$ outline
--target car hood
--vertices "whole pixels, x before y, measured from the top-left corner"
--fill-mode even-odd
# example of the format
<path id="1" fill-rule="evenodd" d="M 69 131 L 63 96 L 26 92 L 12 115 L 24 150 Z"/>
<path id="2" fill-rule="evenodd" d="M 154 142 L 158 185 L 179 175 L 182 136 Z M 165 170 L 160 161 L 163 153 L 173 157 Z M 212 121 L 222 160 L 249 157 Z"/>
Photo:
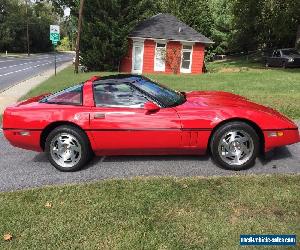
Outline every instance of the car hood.
<path id="1" fill-rule="evenodd" d="M 288 55 L 284 55 L 288 58 L 290 58 L 297 59 L 295 58 L 299 59 L 300 57 L 300 55 L 295 54 L 292 54 Z"/>
<path id="2" fill-rule="evenodd" d="M 250 106 L 254 106 L 259 105 L 252 102 L 251 102 L 244 97 L 234 94 L 228 92 L 216 91 L 191 91 L 193 92 L 189 92 L 185 93 L 186 97 L 186 101 L 185 105 L 194 106 L 223 106 L 221 107 L 228 106 L 236 106 L 238 107 L 247 105 L 249 108 L 249 104 Z"/>
<path id="3" fill-rule="evenodd" d="M 219 108 L 217 107 L 224 108 L 228 107 L 232 108 L 236 107 L 236 108 L 252 110 L 257 110 L 275 115 L 290 121 L 290 120 L 281 114 L 277 111 L 273 109 L 253 102 L 244 97 L 234 94 L 228 92 L 216 91 L 193 91 L 185 93 L 187 101 L 182 105 L 186 108 L 207 107 Z"/>

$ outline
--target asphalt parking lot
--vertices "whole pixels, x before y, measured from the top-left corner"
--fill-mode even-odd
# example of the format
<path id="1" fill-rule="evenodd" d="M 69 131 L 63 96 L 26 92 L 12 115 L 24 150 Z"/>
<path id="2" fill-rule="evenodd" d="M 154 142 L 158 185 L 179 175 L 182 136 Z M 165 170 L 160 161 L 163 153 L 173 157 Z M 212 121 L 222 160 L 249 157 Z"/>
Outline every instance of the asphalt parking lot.
<path id="1" fill-rule="evenodd" d="M 257 159 L 255 166 L 248 170 L 236 172 L 221 169 L 215 165 L 208 156 L 125 156 L 103 157 L 95 157 L 93 161 L 84 169 L 80 171 L 71 173 L 63 173 L 58 171 L 49 163 L 45 154 L 28 151 L 12 147 L 5 139 L 0 130 L 0 191 L 9 191 L 51 185 L 85 182 L 99 180 L 115 178 L 128 178 L 140 176 L 173 176 L 177 177 L 206 176 L 260 174 L 300 173 L 300 143 L 280 148 L 274 150 L 273 156 L 266 159 Z"/>

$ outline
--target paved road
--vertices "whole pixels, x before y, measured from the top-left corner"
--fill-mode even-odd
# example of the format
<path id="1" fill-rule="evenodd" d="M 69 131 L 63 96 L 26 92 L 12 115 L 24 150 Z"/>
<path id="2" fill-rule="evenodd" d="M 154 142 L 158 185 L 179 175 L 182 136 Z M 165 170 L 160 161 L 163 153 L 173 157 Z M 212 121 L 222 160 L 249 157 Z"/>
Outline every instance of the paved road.
<path id="1" fill-rule="evenodd" d="M 44 71 L 53 68 L 54 70 L 54 54 L 40 54 L 38 55 L 32 55 L 29 57 L 0 57 L 0 92 L 5 89 L 19 82 L 27 79 L 39 74 Z M 71 61 L 73 57 L 73 53 L 57 53 L 57 64 L 58 66 L 66 62 Z"/>
<path id="2" fill-rule="evenodd" d="M 48 161 L 44 153 L 38 153 L 15 148 L 11 146 L 3 137 L 3 133 L 0 133 L 0 191 L 7 191 L 55 184 L 72 183 L 114 178 L 126 178 L 138 176 L 212 176 L 219 175 L 252 174 L 277 173 L 300 173 L 300 143 L 275 150 L 273 157 L 268 160 L 258 159 L 254 167 L 246 171 L 235 172 L 221 169 L 214 165 L 208 156 L 146 156 L 148 157 L 139 156 L 97 157 L 84 169 L 80 171 L 72 173 L 63 173 L 56 170 Z"/>

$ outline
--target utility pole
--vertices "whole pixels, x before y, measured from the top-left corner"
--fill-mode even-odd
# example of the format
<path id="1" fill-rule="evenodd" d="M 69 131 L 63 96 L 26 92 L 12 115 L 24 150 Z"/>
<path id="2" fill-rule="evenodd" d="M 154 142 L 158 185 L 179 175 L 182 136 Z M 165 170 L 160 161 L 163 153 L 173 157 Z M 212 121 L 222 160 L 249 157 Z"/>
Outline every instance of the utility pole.
<path id="1" fill-rule="evenodd" d="M 75 66 L 75 73 L 78 74 L 79 61 L 80 43 L 80 37 L 81 33 L 82 25 L 83 12 L 84 0 L 80 0 L 79 14 L 78 25 L 78 30 L 76 42 L 76 49 Z"/>
<path id="2" fill-rule="evenodd" d="M 29 21 L 28 6 L 28 0 L 25 0 L 26 12 L 26 32 L 27 48 L 27 54 L 29 58 L 30 54 L 30 46 L 29 41 L 30 43 L 29 38 Z"/>

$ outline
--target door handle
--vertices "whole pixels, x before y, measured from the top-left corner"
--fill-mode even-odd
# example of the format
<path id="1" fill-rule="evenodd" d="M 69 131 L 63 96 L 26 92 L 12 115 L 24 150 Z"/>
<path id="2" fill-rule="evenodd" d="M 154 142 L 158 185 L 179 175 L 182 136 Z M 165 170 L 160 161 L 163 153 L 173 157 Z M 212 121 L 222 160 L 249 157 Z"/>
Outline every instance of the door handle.
<path id="1" fill-rule="evenodd" d="M 97 113 L 95 114 L 94 115 L 94 119 L 105 119 L 105 113 Z"/>

